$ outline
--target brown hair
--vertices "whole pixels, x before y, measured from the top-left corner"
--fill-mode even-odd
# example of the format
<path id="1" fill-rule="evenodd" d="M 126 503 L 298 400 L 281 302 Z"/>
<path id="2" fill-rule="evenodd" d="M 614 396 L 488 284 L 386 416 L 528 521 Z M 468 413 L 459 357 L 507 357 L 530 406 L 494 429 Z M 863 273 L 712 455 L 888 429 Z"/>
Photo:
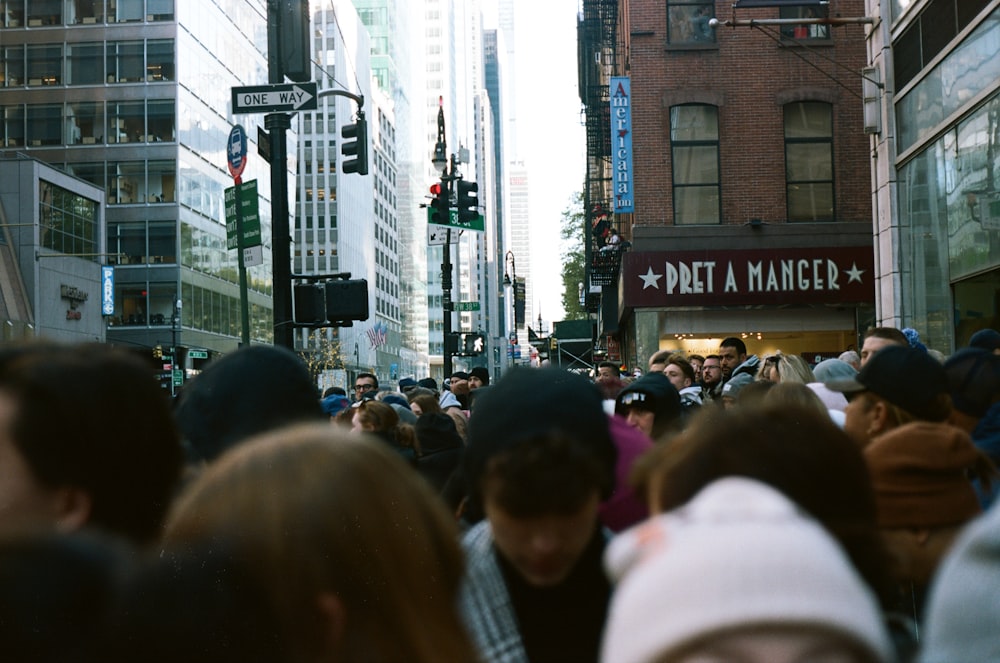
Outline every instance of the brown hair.
<path id="1" fill-rule="evenodd" d="M 442 411 L 438 398 L 429 394 L 423 394 L 411 399 L 411 403 L 415 404 L 419 406 L 422 414 L 431 413 L 441 413 Z"/>
<path id="2" fill-rule="evenodd" d="M 874 492 L 862 453 L 846 434 L 835 425 L 827 414 L 788 403 L 769 403 L 765 400 L 756 408 L 743 407 L 697 415 L 688 428 L 667 445 L 658 446 L 643 458 L 633 479 L 649 496 L 651 512 L 668 511 L 683 505 L 711 482 L 726 476 L 742 476 L 765 482 L 783 493 L 819 521 L 843 546 L 859 572 L 878 595 L 887 602 L 892 592 L 885 550 L 878 532 Z"/>
<path id="3" fill-rule="evenodd" d="M 679 367 L 686 378 L 693 384 L 695 383 L 695 375 L 694 370 L 689 360 L 683 355 L 675 353 L 670 355 L 666 360 L 667 365 L 673 364 Z"/>
<path id="4" fill-rule="evenodd" d="M 365 425 L 371 427 L 370 432 L 392 441 L 402 447 L 414 449 L 418 456 L 420 455 L 419 443 L 414 430 L 412 426 L 401 421 L 399 415 L 391 405 L 377 400 L 362 400 L 355 410 L 360 421 Z"/>
<path id="5" fill-rule="evenodd" d="M 326 425 L 288 428 L 250 440 L 209 467 L 178 501 L 168 521 L 166 541 L 171 544 L 214 542 L 238 555 L 265 588 L 280 619 L 281 637 L 294 655 L 285 660 L 317 660 L 334 642 L 328 620 L 317 607 L 320 596 L 333 595 L 343 607 L 344 627 L 336 644 L 336 661 L 406 661 L 475 660 L 475 652 L 456 610 L 463 570 L 463 560 L 455 524 L 431 489 L 390 449 L 367 438 L 349 435 Z"/>

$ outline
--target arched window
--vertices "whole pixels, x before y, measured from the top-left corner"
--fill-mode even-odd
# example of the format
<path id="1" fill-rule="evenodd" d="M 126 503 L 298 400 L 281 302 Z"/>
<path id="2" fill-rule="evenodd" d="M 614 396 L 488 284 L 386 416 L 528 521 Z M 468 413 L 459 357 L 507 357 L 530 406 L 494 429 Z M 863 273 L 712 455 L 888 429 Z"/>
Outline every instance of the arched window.
<path id="1" fill-rule="evenodd" d="M 784 128 L 785 146 L 787 213 L 788 221 L 832 221 L 835 216 L 832 121 L 832 106 L 828 103 L 812 101 L 788 103 L 784 108 Z"/>
<path id="2" fill-rule="evenodd" d="M 671 107 L 670 118 L 674 224 L 678 225 L 695 224 L 716 224 L 720 222 L 720 185 L 718 107 L 710 105 L 680 105 Z"/>

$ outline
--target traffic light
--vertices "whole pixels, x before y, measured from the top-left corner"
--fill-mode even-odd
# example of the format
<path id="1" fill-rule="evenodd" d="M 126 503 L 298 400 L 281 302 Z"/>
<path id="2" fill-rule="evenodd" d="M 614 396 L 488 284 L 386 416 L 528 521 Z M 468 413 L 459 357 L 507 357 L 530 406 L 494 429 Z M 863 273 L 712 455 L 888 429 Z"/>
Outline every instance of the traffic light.
<path id="1" fill-rule="evenodd" d="M 464 355 L 475 356 L 483 354 L 485 350 L 485 338 L 483 334 L 477 333 L 472 334 L 467 334 L 463 335 L 464 351 Z"/>
<path id="2" fill-rule="evenodd" d="M 444 335 L 443 342 L 444 347 L 443 348 L 445 354 L 454 355 L 458 353 L 458 346 L 460 334 L 453 332 Z"/>
<path id="3" fill-rule="evenodd" d="M 154 358 L 159 359 L 163 358 L 163 350 L 161 345 L 156 345 L 153 349 L 152 353 Z"/>
<path id="4" fill-rule="evenodd" d="M 368 284 L 366 279 L 351 280 L 336 279 L 321 283 L 299 283 L 294 286 L 294 322 L 298 325 L 314 327 L 341 326 L 350 326 L 352 320 L 367 320 L 369 316 Z"/>
<path id="5" fill-rule="evenodd" d="M 342 142 L 341 147 L 341 153 L 346 157 L 343 163 L 343 172 L 364 175 L 368 175 L 367 124 L 364 112 L 359 110 L 357 116 L 357 120 L 354 124 L 344 125 L 341 129 Z"/>
<path id="6" fill-rule="evenodd" d="M 438 182 L 430 186 L 430 192 L 433 198 L 430 204 L 433 210 L 431 221 L 436 224 L 445 225 L 449 224 L 450 210 L 450 203 L 447 185 L 445 182 Z"/>
<path id="7" fill-rule="evenodd" d="M 310 53 L 310 16 L 308 0 L 287 0 L 282 3 L 279 22 L 280 26 L 278 39 L 280 67 L 282 73 L 291 80 L 305 82 L 313 80 L 313 74 Z"/>
<path id="8" fill-rule="evenodd" d="M 476 219 L 479 215 L 478 183 L 472 182 L 468 182 L 460 178 L 457 182 L 457 197 L 458 219 L 460 223 L 467 223 Z"/>

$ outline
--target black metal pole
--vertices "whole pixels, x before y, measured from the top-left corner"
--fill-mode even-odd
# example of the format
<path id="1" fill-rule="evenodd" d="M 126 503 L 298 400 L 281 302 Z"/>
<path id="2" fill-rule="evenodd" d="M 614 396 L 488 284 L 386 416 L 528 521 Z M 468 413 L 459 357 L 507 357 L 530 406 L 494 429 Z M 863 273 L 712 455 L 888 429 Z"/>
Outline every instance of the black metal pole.
<path id="1" fill-rule="evenodd" d="M 265 128 L 269 131 L 271 148 L 272 255 L 273 307 L 273 327 L 274 345 L 294 349 L 291 285 L 291 246 L 288 201 L 287 154 L 287 141 L 286 132 L 290 127 L 290 115 L 283 113 L 273 113 L 265 116 Z M 280 0 L 268 0 L 268 77 L 271 84 L 284 83 L 284 72 L 281 64 L 279 39 L 282 16 Z"/>
<path id="2" fill-rule="evenodd" d="M 444 346 L 443 359 L 443 379 L 450 378 L 452 371 L 452 356 L 449 347 L 449 338 L 452 333 L 452 266 L 450 259 L 451 228 L 447 228 L 446 233 L 446 241 L 443 248 L 442 269 L 442 289 Z"/>

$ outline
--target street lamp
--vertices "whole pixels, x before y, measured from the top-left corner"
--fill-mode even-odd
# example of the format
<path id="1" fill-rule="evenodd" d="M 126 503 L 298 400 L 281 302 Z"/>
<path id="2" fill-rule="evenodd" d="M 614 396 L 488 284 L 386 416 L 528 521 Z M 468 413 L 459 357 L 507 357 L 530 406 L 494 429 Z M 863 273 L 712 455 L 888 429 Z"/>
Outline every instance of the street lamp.
<path id="1" fill-rule="evenodd" d="M 443 348 L 443 379 L 450 378 L 452 370 L 452 361 L 449 343 L 452 332 L 452 267 L 450 254 L 451 228 L 446 225 L 445 242 L 443 246 L 441 272 L 442 276 Z M 456 159 L 453 154 L 449 162 L 447 155 L 447 148 L 445 130 L 445 120 L 443 108 L 443 97 L 439 97 L 439 109 L 437 121 L 438 133 L 432 159 L 435 170 L 441 173 L 441 194 L 447 200 L 450 214 L 452 183 L 456 176 Z"/>

